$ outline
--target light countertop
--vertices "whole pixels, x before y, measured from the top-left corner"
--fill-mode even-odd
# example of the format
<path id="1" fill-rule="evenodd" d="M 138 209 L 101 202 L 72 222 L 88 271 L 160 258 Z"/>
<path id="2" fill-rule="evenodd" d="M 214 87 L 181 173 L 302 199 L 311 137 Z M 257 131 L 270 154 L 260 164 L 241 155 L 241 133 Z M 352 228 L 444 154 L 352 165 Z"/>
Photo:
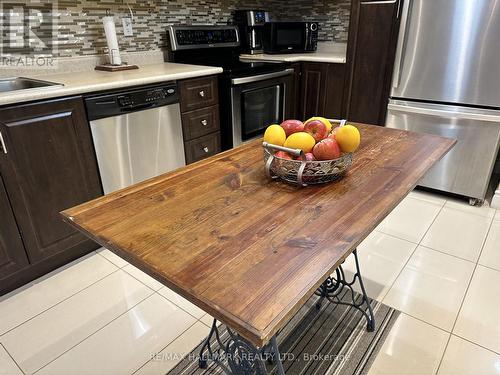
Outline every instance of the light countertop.
<path id="1" fill-rule="evenodd" d="M 318 49 L 316 52 L 292 54 L 255 54 L 257 55 L 244 54 L 240 55 L 240 60 L 245 61 L 270 61 L 293 62 L 299 62 L 303 61 L 312 62 L 337 63 L 346 63 L 346 51 L 347 47 L 346 43 L 320 43 L 318 45 Z"/>
<path id="2" fill-rule="evenodd" d="M 0 94 L 0 105 L 4 105 L 65 96 L 97 92 L 107 90 L 162 82 L 204 76 L 222 73 L 222 68 L 205 66 L 171 63 L 160 63 L 140 66 L 137 70 L 120 71 L 118 72 L 88 71 L 42 75 L 24 75 L 30 78 L 36 78 L 63 84 L 64 86 L 25 90 L 14 91 Z"/>

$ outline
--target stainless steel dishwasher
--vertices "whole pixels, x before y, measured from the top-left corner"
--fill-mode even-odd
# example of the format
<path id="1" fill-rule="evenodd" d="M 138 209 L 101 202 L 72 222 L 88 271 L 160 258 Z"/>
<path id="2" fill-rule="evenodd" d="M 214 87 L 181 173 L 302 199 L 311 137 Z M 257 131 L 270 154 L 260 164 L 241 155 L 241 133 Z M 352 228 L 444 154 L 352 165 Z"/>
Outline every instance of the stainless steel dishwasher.
<path id="1" fill-rule="evenodd" d="M 86 98 L 85 102 L 93 139 L 100 174 L 104 192 L 106 194 L 175 169 L 185 165 L 184 147 L 179 102 L 176 82 L 160 85 L 103 94 Z"/>

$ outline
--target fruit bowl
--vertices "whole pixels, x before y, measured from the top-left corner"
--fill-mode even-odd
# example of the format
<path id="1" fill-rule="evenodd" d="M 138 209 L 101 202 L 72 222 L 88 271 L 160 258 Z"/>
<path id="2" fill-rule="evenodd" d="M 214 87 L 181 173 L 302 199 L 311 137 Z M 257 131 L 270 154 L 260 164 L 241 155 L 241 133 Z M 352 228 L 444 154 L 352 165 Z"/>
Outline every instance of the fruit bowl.
<path id="1" fill-rule="evenodd" d="M 302 186 L 332 182 L 342 178 L 352 165 L 353 161 L 353 153 L 344 153 L 338 158 L 333 160 L 317 161 L 307 161 L 304 152 L 299 149 L 292 149 L 263 142 L 265 168 L 266 173 L 269 177 L 274 179 L 278 178 L 286 182 Z M 275 156 L 275 151 L 283 151 L 289 154 L 300 158 L 300 160 L 291 160 Z"/>

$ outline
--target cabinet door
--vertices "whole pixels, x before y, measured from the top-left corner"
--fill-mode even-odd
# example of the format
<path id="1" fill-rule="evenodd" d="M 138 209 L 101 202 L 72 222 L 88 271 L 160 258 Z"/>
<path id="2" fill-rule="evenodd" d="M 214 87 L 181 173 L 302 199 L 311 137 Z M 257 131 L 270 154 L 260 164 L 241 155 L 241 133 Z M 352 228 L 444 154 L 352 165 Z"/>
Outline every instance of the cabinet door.
<path id="1" fill-rule="evenodd" d="M 351 18 L 349 30 L 348 52 L 347 61 L 350 71 L 347 90 L 347 118 L 352 121 L 383 125 L 385 120 L 396 47 L 399 28 L 399 16 L 398 11 L 401 7 L 402 0 L 372 1 L 353 0 L 351 10 Z"/>
<path id="2" fill-rule="evenodd" d="M 322 63 L 302 63 L 301 84 L 302 93 L 301 100 L 301 107 L 300 116 L 302 120 L 306 119 L 313 116 L 322 116 L 325 108 L 326 90 L 326 79 L 328 72 L 328 64 Z"/>
<path id="3" fill-rule="evenodd" d="M 2 159 L 1 170 L 22 237 L 31 264 L 63 251 L 80 251 L 84 248 L 95 249 L 95 244 L 62 221 L 59 212 L 102 195 L 101 188 L 88 124 L 85 113 L 82 98 L 78 97 L 43 102 L 10 107 L 0 110 L 0 128 L 8 151 Z"/>
<path id="4" fill-rule="evenodd" d="M 345 64 L 328 64 L 328 67 L 326 81 L 326 85 L 325 104 L 323 112 L 324 117 L 336 119 L 341 119 L 345 117 L 344 102 L 345 69 Z"/>
<path id="5" fill-rule="evenodd" d="M 290 68 L 294 69 L 293 80 L 293 87 L 290 113 L 292 118 L 297 119 L 301 119 L 301 110 L 300 112 L 301 107 L 300 102 L 301 104 L 301 63 L 292 63 Z"/>
<path id="6" fill-rule="evenodd" d="M 1 280 L 28 265 L 28 260 L 24 248 L 8 198 L 4 186 L 1 176 L 0 177 L 0 280 Z"/>
<path id="7" fill-rule="evenodd" d="M 302 93 L 301 100 L 301 108 L 300 115 L 303 120 L 313 116 L 321 116 L 331 118 L 339 119 L 344 116 L 343 101 L 345 74 L 345 64 L 321 63 L 303 63 L 301 77 L 302 77 L 301 86 Z"/>

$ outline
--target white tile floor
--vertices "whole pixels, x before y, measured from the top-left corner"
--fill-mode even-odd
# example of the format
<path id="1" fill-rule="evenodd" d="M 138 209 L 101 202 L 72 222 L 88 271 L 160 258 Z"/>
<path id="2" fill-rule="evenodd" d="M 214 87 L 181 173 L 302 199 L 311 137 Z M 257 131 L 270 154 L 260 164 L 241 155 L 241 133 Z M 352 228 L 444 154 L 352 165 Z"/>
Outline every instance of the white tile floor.
<path id="1" fill-rule="evenodd" d="M 415 190 L 394 211 L 359 247 L 360 262 L 368 292 L 371 296 L 402 311 L 370 370 L 370 374 L 416 374 L 421 375 L 500 374 L 500 213 L 487 207 L 469 207 L 466 203 Z M 108 250 L 103 249 L 78 260 L 20 289 L 0 298 L 0 375 L 23 374 L 164 374 L 176 364 L 176 359 L 187 353 L 208 334 L 211 317 Z M 351 258 L 344 265 L 348 273 L 354 266 Z"/>

